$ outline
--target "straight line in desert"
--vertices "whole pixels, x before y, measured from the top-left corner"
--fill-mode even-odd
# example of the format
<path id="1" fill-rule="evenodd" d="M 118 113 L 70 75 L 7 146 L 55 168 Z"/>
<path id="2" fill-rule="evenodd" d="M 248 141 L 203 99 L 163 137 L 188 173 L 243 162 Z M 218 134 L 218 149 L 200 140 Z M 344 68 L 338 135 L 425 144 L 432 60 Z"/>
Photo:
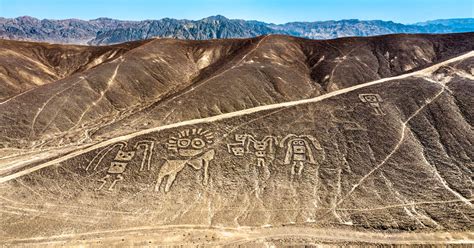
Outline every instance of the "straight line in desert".
<path id="1" fill-rule="evenodd" d="M 354 231 L 334 228 L 318 229 L 311 227 L 267 227 L 256 229 L 249 227 L 216 227 L 204 225 L 165 225 L 163 226 L 146 226 L 80 233 L 65 234 L 46 237 L 42 236 L 33 238 L 4 240 L 0 242 L 4 244 L 21 244 L 25 245 L 29 243 L 46 244 L 52 244 L 56 242 L 74 242 L 73 239 L 81 240 L 82 244 L 86 244 L 94 242 L 98 240 L 133 239 L 140 241 L 140 237 L 135 237 L 136 232 L 146 233 L 146 239 L 150 239 L 154 240 L 158 237 L 162 237 L 164 233 L 168 233 L 173 230 L 175 237 L 191 231 L 197 231 L 215 234 L 220 237 L 220 243 L 211 243 L 215 244 L 236 245 L 266 238 L 274 239 L 279 238 L 297 237 L 344 242 L 349 241 L 389 244 L 403 244 L 407 245 L 414 244 L 472 244 L 472 233 L 468 232 L 439 232 L 429 233 L 425 232 L 413 233 L 401 232 L 403 233 L 383 233 Z M 176 243 L 175 239 L 170 239 L 170 243 L 160 243 L 170 245 L 188 245 L 191 243 Z"/>
<path id="2" fill-rule="evenodd" d="M 356 90 L 394 80 L 406 78 L 412 76 L 426 76 L 443 66 L 454 62 L 469 58 L 474 57 L 474 50 L 467 53 L 431 66 L 421 70 L 393 77 L 385 78 L 350 87 L 332 92 L 316 97 L 308 99 L 280 103 L 261 106 L 204 118 L 189 120 L 147 129 L 121 136 L 113 138 L 85 148 L 80 150 L 75 151 L 61 157 L 7 176 L 0 178 L 0 183 L 6 182 L 8 181 L 35 171 L 61 162 L 88 152 L 117 142 L 127 140 L 142 135 L 154 132 L 183 126 L 206 123 L 211 123 L 217 121 L 239 116 L 246 115 L 262 111 L 295 106 L 310 103 L 314 103 L 336 96 Z"/>

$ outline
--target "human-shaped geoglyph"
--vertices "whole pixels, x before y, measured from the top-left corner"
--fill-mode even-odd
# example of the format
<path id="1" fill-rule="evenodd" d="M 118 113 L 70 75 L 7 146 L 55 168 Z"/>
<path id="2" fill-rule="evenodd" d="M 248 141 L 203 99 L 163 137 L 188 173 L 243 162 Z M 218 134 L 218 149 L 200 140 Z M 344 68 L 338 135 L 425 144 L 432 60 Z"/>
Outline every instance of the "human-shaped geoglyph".
<path id="1" fill-rule="evenodd" d="M 227 144 L 228 152 L 236 156 L 242 157 L 245 154 L 252 154 L 256 159 L 256 167 L 266 166 L 274 160 L 275 156 L 275 152 L 274 147 L 278 142 L 276 137 L 268 135 L 261 139 L 255 138 L 255 136 L 248 134 L 236 134 L 234 143 Z"/>
<path id="2" fill-rule="evenodd" d="M 116 154 L 114 158 L 111 162 L 106 172 L 106 175 L 98 180 L 101 183 L 96 190 L 102 190 L 109 183 L 107 190 L 112 191 L 117 183 L 124 180 L 124 174 L 129 164 L 135 156 L 137 151 L 142 148 L 143 154 L 141 163 L 139 171 L 142 171 L 146 168 L 148 172 L 151 168 L 151 159 L 154 145 L 154 141 L 147 140 L 143 140 L 136 143 L 133 150 L 125 150 L 127 146 L 127 142 L 119 142 L 107 147 L 102 150 L 90 161 L 88 165 L 85 169 L 87 171 L 91 169 L 94 171 L 96 171 L 103 160 L 110 152 L 117 148 L 119 149 Z"/>
<path id="3" fill-rule="evenodd" d="M 312 146 L 317 150 L 321 151 L 324 157 L 323 149 L 317 139 L 310 135 L 300 135 L 290 134 L 282 139 L 279 145 L 286 148 L 286 151 L 284 161 L 284 165 L 291 165 L 291 173 L 292 175 L 296 174 L 296 167 L 299 167 L 297 174 L 300 176 L 304 168 L 305 164 L 316 164 L 315 155 L 314 157 Z"/>
<path id="4" fill-rule="evenodd" d="M 256 158 L 257 158 L 257 165 L 258 167 L 263 166 L 267 166 L 268 164 L 269 163 L 273 161 L 275 157 L 274 152 L 274 146 L 277 142 L 277 141 L 276 137 L 272 136 L 265 136 L 263 139 L 259 140 L 255 138 L 252 136 L 248 136 L 249 143 L 251 143 L 254 151 L 252 152 L 254 153 Z"/>
<path id="5" fill-rule="evenodd" d="M 203 185 L 207 185 L 208 181 L 208 169 L 210 161 L 214 159 L 215 154 L 215 150 L 209 147 L 213 144 L 214 138 L 213 133 L 207 130 L 194 128 L 192 129 L 187 129 L 177 133 L 177 135 L 169 138 L 167 144 L 167 149 L 176 156 L 172 159 L 167 158 L 162 166 L 158 175 L 155 187 L 155 191 L 159 191 L 161 184 L 165 177 L 167 177 L 166 184 L 164 188 L 165 193 L 169 191 L 178 174 L 188 165 L 197 170 L 203 169 L 204 172 Z"/>
<path id="6" fill-rule="evenodd" d="M 381 95 L 375 94 L 370 93 L 368 94 L 359 94 L 359 99 L 363 102 L 369 104 L 374 110 L 374 114 L 377 115 L 385 115 L 384 111 L 382 109 L 381 104 L 383 101 L 383 99 L 379 96 Z"/>
<path id="7" fill-rule="evenodd" d="M 227 148 L 229 153 L 234 154 L 232 155 L 240 157 L 244 156 L 245 153 L 248 152 L 248 143 L 246 143 L 247 138 L 247 134 L 235 134 L 235 143 L 233 143 L 227 144 Z"/>

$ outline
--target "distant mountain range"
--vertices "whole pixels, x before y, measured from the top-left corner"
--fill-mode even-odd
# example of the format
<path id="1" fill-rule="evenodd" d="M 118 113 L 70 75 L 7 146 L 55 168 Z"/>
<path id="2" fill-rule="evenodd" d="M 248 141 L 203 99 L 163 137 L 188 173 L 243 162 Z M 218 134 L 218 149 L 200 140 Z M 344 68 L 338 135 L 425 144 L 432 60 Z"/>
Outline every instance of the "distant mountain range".
<path id="1" fill-rule="evenodd" d="M 229 19 L 223 16 L 217 15 L 195 21 L 191 20 L 181 20 L 166 18 L 158 20 L 130 21 L 125 21 L 106 18 L 100 18 L 88 21 L 76 19 L 54 20 L 46 19 L 42 20 L 27 16 L 15 18 L 0 18 L 0 38 L 4 39 L 38 41 L 58 43 L 102 45 L 120 43 L 130 41 L 161 37 L 197 40 L 224 38 L 245 38 L 268 34 L 282 34 L 314 39 L 327 39 L 351 36 L 368 36 L 398 33 L 441 33 L 474 32 L 474 18 L 436 20 L 407 25 L 388 21 L 375 20 L 365 21 L 354 19 L 350 20 L 307 22 L 293 22 L 282 24 L 274 24 L 256 21 Z"/>

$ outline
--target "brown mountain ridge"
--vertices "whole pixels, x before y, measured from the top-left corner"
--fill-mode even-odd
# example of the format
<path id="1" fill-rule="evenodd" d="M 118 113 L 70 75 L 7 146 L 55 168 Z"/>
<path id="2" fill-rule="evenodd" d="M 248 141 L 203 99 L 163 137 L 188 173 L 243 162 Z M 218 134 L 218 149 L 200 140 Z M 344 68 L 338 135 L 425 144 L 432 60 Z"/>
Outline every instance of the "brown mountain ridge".
<path id="1" fill-rule="evenodd" d="M 60 79 L 3 102 L 0 106 L 1 114 L 0 123 L 4 128 L 0 142 L 5 147 L 25 148 L 44 143 L 75 142 L 97 135 L 104 136 L 116 129 L 114 122 L 122 129 L 129 126 L 133 129 L 219 114 L 262 105 L 317 96 L 335 90 L 417 69 L 473 49 L 473 33 L 445 35 L 393 35 L 365 38 L 346 38 L 326 41 L 308 40 L 285 36 L 264 36 L 252 39 L 197 41 L 161 39 L 101 48 L 103 53 L 113 53 L 115 48 L 121 51 L 102 63 L 77 60 L 71 57 L 71 65 L 67 70 L 58 68 L 64 75 L 55 75 Z M 95 47 L 80 47 L 93 55 Z M 53 80 L 49 74 L 44 74 L 44 84 Z M 21 69 L 16 74 L 10 73 L 10 78 L 21 78 Z M 19 105 L 23 112 L 18 115 Z M 51 64 L 50 60 L 41 64 Z"/>

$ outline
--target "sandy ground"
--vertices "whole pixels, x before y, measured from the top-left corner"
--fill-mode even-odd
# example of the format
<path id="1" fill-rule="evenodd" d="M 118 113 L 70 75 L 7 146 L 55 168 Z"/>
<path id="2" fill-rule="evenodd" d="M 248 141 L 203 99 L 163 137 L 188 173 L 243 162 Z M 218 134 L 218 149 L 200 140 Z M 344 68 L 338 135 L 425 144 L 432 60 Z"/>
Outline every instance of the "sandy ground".
<path id="1" fill-rule="evenodd" d="M 288 245 L 309 244 L 386 244 L 399 245 L 426 244 L 436 245 L 457 244 L 474 244 L 474 232 L 465 232 L 399 233 L 390 233 L 353 231 L 341 229 L 287 226 L 283 227 L 239 228 L 212 228 L 192 225 L 186 226 L 140 227 L 129 229 L 108 230 L 103 232 L 80 233 L 72 235 L 63 235 L 51 237 L 41 237 L 32 239 L 16 240 L 5 240 L 8 244 L 31 246 L 56 246 L 60 245 L 75 246 L 102 246 L 106 244 L 112 246 L 119 246 L 168 245 L 177 246 L 186 245 L 237 246 L 243 245 L 262 246 L 274 244 Z"/>
<path id="2" fill-rule="evenodd" d="M 312 103 L 318 102 L 332 97 L 350 92 L 359 89 L 375 85 L 389 81 L 411 77 L 428 75 L 442 66 L 474 56 L 474 51 L 465 54 L 418 71 L 397 76 L 378 80 L 342 89 L 320 96 L 314 98 L 267 105 L 219 115 L 206 118 L 196 119 L 175 123 L 168 125 L 160 126 L 121 136 L 110 139 L 88 147 L 84 149 L 80 149 L 60 157 L 16 173 L 8 175 L 3 175 L 0 179 L 0 183 L 2 183 L 40 169 L 66 160 L 79 155 L 117 142 L 122 141 L 145 134 L 158 131 L 189 125 L 204 123 L 209 123 L 238 116 L 255 113 L 261 111 L 294 106 L 301 104 Z M 25 159 L 21 157 L 4 162 L 0 161 L 0 169 L 7 171 L 12 167 L 16 168 L 30 164 L 32 160 L 38 162 L 37 156 L 41 156 L 41 160 L 64 154 L 64 152 L 58 151 L 44 155 L 38 155 L 33 158 Z"/>

